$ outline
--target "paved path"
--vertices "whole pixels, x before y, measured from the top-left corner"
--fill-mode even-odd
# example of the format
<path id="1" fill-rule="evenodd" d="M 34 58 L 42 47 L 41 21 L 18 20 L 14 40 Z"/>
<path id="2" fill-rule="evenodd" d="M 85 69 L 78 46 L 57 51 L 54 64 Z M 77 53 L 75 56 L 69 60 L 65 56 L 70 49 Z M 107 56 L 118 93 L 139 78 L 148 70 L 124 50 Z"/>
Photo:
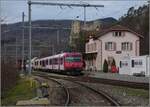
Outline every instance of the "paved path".
<path id="1" fill-rule="evenodd" d="M 129 75 L 122 75 L 115 73 L 109 73 L 97 72 L 93 72 L 85 71 L 82 73 L 86 73 L 84 74 L 90 77 L 98 78 L 109 79 L 118 80 L 125 81 L 134 82 L 145 83 L 149 83 L 149 78 L 147 77 L 137 77 Z"/>

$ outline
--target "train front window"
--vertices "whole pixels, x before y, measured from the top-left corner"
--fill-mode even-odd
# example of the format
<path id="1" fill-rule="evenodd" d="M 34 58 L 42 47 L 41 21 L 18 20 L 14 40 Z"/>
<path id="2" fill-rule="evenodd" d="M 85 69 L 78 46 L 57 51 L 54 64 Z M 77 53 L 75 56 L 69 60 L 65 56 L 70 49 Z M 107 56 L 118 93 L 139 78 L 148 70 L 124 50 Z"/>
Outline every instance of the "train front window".
<path id="1" fill-rule="evenodd" d="M 65 60 L 67 62 L 81 62 L 81 57 L 66 57 Z"/>

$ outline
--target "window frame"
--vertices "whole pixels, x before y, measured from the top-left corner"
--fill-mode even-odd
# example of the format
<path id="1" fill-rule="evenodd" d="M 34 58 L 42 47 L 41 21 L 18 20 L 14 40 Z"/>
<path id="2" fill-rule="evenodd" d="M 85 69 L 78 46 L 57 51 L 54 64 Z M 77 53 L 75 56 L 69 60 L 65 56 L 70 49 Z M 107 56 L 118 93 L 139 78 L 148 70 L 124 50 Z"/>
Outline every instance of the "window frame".
<path id="1" fill-rule="evenodd" d="M 133 48 L 133 43 L 131 42 L 122 42 L 121 45 L 121 50 L 124 51 L 132 51 L 133 50 L 132 46 Z"/>
<path id="2" fill-rule="evenodd" d="M 121 37 L 125 34 L 124 33 L 123 31 L 114 31 L 113 34 L 113 36 L 117 37 Z"/>
<path id="3" fill-rule="evenodd" d="M 111 42 L 105 42 L 105 50 L 110 51 L 115 51 L 116 49 L 116 43 L 111 41 Z M 111 43 L 111 45 L 109 44 Z M 111 48 L 110 49 L 110 47 L 111 47 Z"/>
<path id="4" fill-rule="evenodd" d="M 48 65 L 48 59 L 45 60 L 46 65 Z"/>
<path id="5" fill-rule="evenodd" d="M 49 59 L 49 65 L 52 65 L 52 59 Z"/>

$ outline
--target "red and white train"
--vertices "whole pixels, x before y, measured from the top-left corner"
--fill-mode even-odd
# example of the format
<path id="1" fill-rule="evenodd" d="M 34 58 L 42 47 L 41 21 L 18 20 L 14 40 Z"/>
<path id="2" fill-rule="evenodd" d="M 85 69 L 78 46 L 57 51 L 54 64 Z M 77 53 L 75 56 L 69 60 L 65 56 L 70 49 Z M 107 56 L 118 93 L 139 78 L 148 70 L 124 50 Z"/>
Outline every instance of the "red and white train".
<path id="1" fill-rule="evenodd" d="M 73 73 L 77 72 L 78 73 L 83 70 L 83 59 L 81 54 L 79 53 L 71 53 L 67 52 L 69 53 L 63 53 L 47 57 L 42 58 L 38 58 L 33 61 L 32 62 L 32 68 L 36 70 L 47 71 L 56 71 L 63 72 L 67 71 L 68 72 Z"/>

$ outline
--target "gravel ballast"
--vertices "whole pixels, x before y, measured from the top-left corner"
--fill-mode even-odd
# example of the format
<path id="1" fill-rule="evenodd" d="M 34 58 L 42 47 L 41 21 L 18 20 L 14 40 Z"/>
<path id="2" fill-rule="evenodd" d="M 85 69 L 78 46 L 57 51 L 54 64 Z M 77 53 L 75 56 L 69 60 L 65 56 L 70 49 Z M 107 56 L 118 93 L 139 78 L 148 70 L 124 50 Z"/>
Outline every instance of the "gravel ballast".
<path id="1" fill-rule="evenodd" d="M 149 92 L 148 90 L 138 89 L 129 88 L 125 87 L 115 86 L 102 84 L 94 83 L 89 83 L 81 82 L 97 90 L 102 90 L 107 93 L 112 97 L 116 99 L 121 105 L 126 106 L 148 106 L 149 102 Z"/>

